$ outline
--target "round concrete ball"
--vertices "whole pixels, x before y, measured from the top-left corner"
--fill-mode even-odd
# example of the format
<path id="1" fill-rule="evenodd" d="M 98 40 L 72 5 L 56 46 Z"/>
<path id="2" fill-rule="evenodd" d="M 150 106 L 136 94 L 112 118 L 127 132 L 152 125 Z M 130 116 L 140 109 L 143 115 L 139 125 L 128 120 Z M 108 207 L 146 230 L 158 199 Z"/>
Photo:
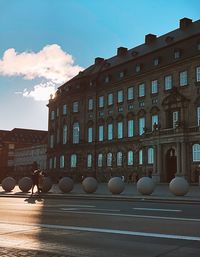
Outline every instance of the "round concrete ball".
<path id="1" fill-rule="evenodd" d="M 155 185 L 152 179 L 148 177 L 143 177 L 139 179 L 137 183 L 137 191 L 143 195 L 151 195 L 153 193 L 155 186 Z"/>
<path id="2" fill-rule="evenodd" d="M 92 177 L 88 177 L 84 179 L 82 183 L 83 189 L 86 193 L 93 193 L 97 190 L 98 186 L 98 183 L 96 179 Z"/>
<path id="3" fill-rule="evenodd" d="M 64 193 L 68 193 L 72 191 L 74 184 L 73 180 L 71 178 L 67 177 L 63 177 L 62 180 L 61 178 L 58 185 L 60 190 Z"/>
<path id="4" fill-rule="evenodd" d="M 5 177 L 7 178 L 4 178 L 1 184 L 3 189 L 7 192 L 11 192 L 14 188 L 16 184 L 16 180 L 14 178 L 10 177 Z"/>
<path id="5" fill-rule="evenodd" d="M 50 178 L 48 177 L 43 177 L 42 180 L 41 190 L 43 193 L 47 193 L 51 188 L 52 186 L 52 182 Z"/>
<path id="6" fill-rule="evenodd" d="M 29 191 L 32 187 L 32 185 L 33 183 L 31 178 L 27 177 L 25 177 L 21 178 L 18 182 L 18 185 L 19 189 L 23 192 L 29 192 Z"/>
<path id="7" fill-rule="evenodd" d="M 189 185 L 187 181 L 184 177 L 174 177 L 176 178 L 172 179 L 169 185 L 169 188 L 172 193 L 177 196 L 183 196 L 187 194 L 189 190 Z"/>
<path id="8" fill-rule="evenodd" d="M 125 187 L 125 185 L 121 178 L 119 177 L 114 177 L 110 179 L 108 183 L 108 187 L 109 191 L 113 194 L 119 194 L 123 192 Z"/>

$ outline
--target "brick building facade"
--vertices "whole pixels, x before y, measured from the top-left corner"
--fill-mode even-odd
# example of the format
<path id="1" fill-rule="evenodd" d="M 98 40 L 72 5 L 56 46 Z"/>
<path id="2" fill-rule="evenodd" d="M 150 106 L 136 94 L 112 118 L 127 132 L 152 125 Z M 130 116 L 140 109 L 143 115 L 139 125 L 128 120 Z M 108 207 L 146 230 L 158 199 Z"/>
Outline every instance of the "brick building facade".
<path id="1" fill-rule="evenodd" d="M 80 176 L 91 175 L 95 176 L 100 180 L 107 180 L 110 176 L 123 175 L 128 180 L 135 176 L 151 175 L 158 181 L 168 182 L 176 175 L 184 176 L 189 180 L 195 181 L 200 161 L 200 31 L 200 20 L 194 22 L 190 19 L 182 18 L 179 24 L 179 28 L 159 37 L 151 34 L 145 35 L 145 43 L 129 50 L 124 47 L 118 47 L 116 56 L 106 59 L 97 57 L 94 64 L 60 87 L 57 91 L 55 97 L 51 97 L 48 104 L 49 110 L 48 147 L 47 165 L 52 176 L 70 175 L 78 179 Z"/>

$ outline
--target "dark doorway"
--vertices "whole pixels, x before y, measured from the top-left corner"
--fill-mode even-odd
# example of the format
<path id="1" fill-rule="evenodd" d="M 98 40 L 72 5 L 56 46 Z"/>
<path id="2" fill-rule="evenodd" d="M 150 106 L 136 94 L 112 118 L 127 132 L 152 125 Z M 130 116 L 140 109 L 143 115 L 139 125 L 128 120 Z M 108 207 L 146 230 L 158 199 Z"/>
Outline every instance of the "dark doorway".
<path id="1" fill-rule="evenodd" d="M 171 148 L 167 151 L 166 156 L 166 174 L 167 182 L 169 182 L 174 178 L 177 171 L 177 158 L 175 154 L 175 150 L 172 148 Z"/>

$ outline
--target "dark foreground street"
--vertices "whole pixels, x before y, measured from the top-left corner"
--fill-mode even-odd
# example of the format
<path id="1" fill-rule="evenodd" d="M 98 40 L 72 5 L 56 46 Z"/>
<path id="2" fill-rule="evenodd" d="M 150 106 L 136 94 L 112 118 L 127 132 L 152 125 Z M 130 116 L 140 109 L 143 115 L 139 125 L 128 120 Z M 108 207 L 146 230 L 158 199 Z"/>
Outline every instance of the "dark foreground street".
<path id="1" fill-rule="evenodd" d="M 80 257 L 84 256 L 91 257 L 115 257 L 113 256 L 128 257 L 135 256 L 154 257 L 158 256 L 169 257 L 179 256 L 184 257 L 189 256 L 200 257 L 200 208 L 198 204 L 163 203 L 159 202 L 135 201 L 76 200 L 64 199 L 40 199 L 36 197 L 30 198 L 0 197 L 0 256 L 12 257 L 19 256 L 61 256 Z"/>

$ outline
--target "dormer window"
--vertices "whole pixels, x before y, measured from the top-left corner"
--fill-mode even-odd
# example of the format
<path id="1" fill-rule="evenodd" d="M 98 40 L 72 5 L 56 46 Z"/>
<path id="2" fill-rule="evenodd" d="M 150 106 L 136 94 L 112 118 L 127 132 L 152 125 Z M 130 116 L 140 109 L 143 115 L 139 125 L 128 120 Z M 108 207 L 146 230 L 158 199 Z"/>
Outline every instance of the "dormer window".
<path id="1" fill-rule="evenodd" d="M 108 83 L 110 80 L 109 76 L 106 76 L 105 79 L 105 83 Z"/>
<path id="2" fill-rule="evenodd" d="M 153 61 L 153 65 L 156 66 L 159 64 L 159 58 L 155 58 Z"/>
<path id="3" fill-rule="evenodd" d="M 179 59 L 181 56 L 181 51 L 179 50 L 175 50 L 174 53 L 174 59 Z"/>
<path id="4" fill-rule="evenodd" d="M 141 66 L 142 65 L 138 64 L 136 66 L 136 72 L 140 72 L 141 70 Z"/>
<path id="5" fill-rule="evenodd" d="M 124 77 L 125 73 L 126 72 L 122 71 L 119 73 L 119 77 L 122 78 Z"/>

